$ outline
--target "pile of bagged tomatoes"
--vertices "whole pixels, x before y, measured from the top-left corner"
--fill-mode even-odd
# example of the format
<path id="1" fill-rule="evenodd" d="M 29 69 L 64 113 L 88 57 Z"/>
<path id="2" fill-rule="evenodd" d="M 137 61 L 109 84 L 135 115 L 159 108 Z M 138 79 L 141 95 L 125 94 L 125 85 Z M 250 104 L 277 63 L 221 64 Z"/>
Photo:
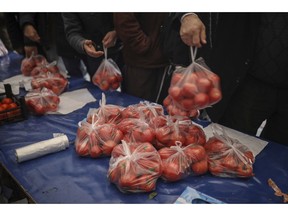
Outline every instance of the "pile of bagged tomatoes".
<path id="1" fill-rule="evenodd" d="M 106 104 L 106 97 L 102 93 L 102 100 L 100 100 L 99 107 L 90 109 L 85 119 L 79 123 L 75 144 L 75 150 L 79 156 L 96 158 L 105 157 L 110 157 L 109 167 L 107 176 L 110 182 L 114 184 L 123 192 L 147 192 L 155 190 L 157 181 L 160 178 L 168 182 L 175 182 L 190 176 L 198 176 L 203 175 L 209 172 L 213 175 L 223 177 L 248 177 L 253 176 L 253 170 L 249 173 L 243 174 L 239 171 L 241 167 L 246 170 L 251 168 L 254 161 L 253 153 L 248 149 L 244 148 L 242 144 L 237 145 L 221 138 L 223 148 L 218 153 L 216 150 L 216 144 L 212 144 L 215 137 L 207 141 L 206 136 L 202 128 L 191 121 L 190 118 L 183 116 L 175 116 L 165 115 L 163 107 L 158 104 L 145 101 L 125 107 L 112 104 Z M 229 168 L 225 162 L 225 156 L 229 153 L 224 153 L 229 151 L 230 157 L 232 157 L 237 165 L 237 167 Z M 225 167 L 219 172 L 215 172 L 215 167 Z M 232 175 L 228 174 L 228 170 L 233 171 Z"/>
<path id="2" fill-rule="evenodd" d="M 41 55 L 32 55 L 28 58 L 24 58 L 21 63 L 21 71 L 24 76 L 28 76 L 32 77 L 31 82 L 32 91 L 28 92 L 25 98 L 26 104 L 30 110 L 32 112 L 37 115 L 43 115 L 50 111 L 57 111 L 60 100 L 58 96 L 64 92 L 68 85 L 68 80 L 62 74 L 58 67 L 56 62 L 49 63 L 45 57 Z"/>

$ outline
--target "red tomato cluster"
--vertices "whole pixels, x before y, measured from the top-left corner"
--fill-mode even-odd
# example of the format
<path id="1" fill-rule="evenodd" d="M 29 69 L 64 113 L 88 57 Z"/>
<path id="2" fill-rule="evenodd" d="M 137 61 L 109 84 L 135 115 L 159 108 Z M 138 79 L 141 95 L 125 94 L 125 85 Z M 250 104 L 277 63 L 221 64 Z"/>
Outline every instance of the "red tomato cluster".
<path id="1" fill-rule="evenodd" d="M 21 71 L 24 76 L 31 76 L 31 73 L 32 71 L 35 67 L 47 64 L 47 61 L 45 57 L 41 55 L 32 55 L 32 56 L 28 58 L 24 58 L 21 63 Z"/>
<path id="2" fill-rule="evenodd" d="M 173 74 L 168 92 L 168 96 L 164 99 L 163 103 L 167 110 L 170 115 L 176 115 L 193 117 L 197 117 L 199 114 L 198 110 L 203 109 L 220 101 L 222 97 L 222 93 L 220 89 L 220 78 L 215 74 L 210 71 L 206 70 L 201 67 L 199 68 L 192 63 L 188 68 L 184 69 L 177 69 Z"/>
<path id="3" fill-rule="evenodd" d="M 177 146 L 165 147 L 158 150 L 160 156 L 162 160 L 162 173 L 161 177 L 165 180 L 170 182 L 174 182 L 182 179 L 186 177 L 191 174 L 196 176 L 204 174 L 208 171 L 208 162 L 206 152 L 203 146 L 191 144 L 185 147 Z"/>
<path id="4" fill-rule="evenodd" d="M 111 59 L 104 59 L 95 73 L 92 78 L 92 83 L 96 85 L 103 91 L 111 90 L 115 90 L 119 88 L 122 81 L 122 77 L 121 72 L 116 63 Z"/>
<path id="5" fill-rule="evenodd" d="M 115 90 L 119 88 L 122 81 L 122 77 L 121 74 L 116 73 L 112 73 L 112 75 L 109 71 L 105 70 L 101 70 L 94 75 L 92 79 L 93 84 L 97 85 L 102 91 L 113 90 Z"/>
<path id="6" fill-rule="evenodd" d="M 120 191 L 125 192 L 149 192 L 155 190 L 157 180 L 160 176 L 162 172 L 161 164 L 161 160 L 159 155 L 157 151 L 152 144 L 148 143 L 129 143 L 123 142 L 123 144 L 118 145 L 113 149 L 110 160 L 108 174 L 107 173 L 108 179 L 118 187 Z"/>
<path id="7" fill-rule="evenodd" d="M 195 118 L 199 117 L 200 113 L 198 109 L 185 110 L 177 106 L 175 102 L 173 100 L 169 94 L 163 101 L 163 105 L 165 106 L 168 113 L 172 116 L 181 116 Z"/>
<path id="8" fill-rule="evenodd" d="M 25 97 L 25 101 L 27 106 L 34 114 L 39 115 L 43 115 L 48 112 L 50 111 L 54 112 L 58 110 L 58 107 L 60 102 L 60 98 L 51 90 L 46 88 L 41 88 L 43 89 L 35 89 L 30 92 L 27 93 Z"/>
<path id="9" fill-rule="evenodd" d="M 110 156 L 113 149 L 117 144 L 119 144 L 123 137 L 123 133 L 117 129 L 116 125 L 112 124 L 103 124 L 97 125 L 97 123 L 93 124 L 89 124 L 88 122 L 83 122 L 81 126 L 78 128 L 77 133 L 75 144 L 75 148 L 78 155 L 83 156 L 89 156 L 93 158 L 98 158 L 102 156 Z"/>
<path id="10" fill-rule="evenodd" d="M 31 85 L 33 89 L 44 88 L 51 89 L 55 94 L 59 95 L 64 91 L 68 84 L 68 80 L 62 75 L 59 73 L 42 73 L 38 75 L 33 77 L 33 78 L 31 81 Z"/>
<path id="11" fill-rule="evenodd" d="M 223 177 L 249 177 L 253 176 L 253 164 L 255 159 L 252 152 L 244 145 L 240 143 L 233 143 L 232 145 L 215 137 L 211 137 L 204 146 L 208 155 L 209 159 L 209 170 L 213 175 Z"/>
<path id="12" fill-rule="evenodd" d="M 156 140 L 155 147 L 158 149 L 165 147 L 175 146 L 176 142 L 181 142 L 183 146 L 186 146 L 190 144 L 195 144 L 204 145 L 206 142 L 206 136 L 202 128 L 192 123 L 190 119 L 185 121 L 181 121 L 171 122 L 171 121 L 162 127 L 156 128 L 155 132 Z"/>
<path id="13" fill-rule="evenodd" d="M 126 141 L 131 142 L 129 141 L 146 142 L 153 143 L 155 138 L 155 134 L 153 128 L 150 127 L 148 123 L 142 120 L 144 119 L 129 118 L 125 118 L 127 119 L 123 119 L 117 126 L 123 133 L 124 135 L 123 139 Z"/>
<path id="14" fill-rule="evenodd" d="M 57 65 L 56 66 L 56 62 L 52 62 L 54 63 L 46 64 L 39 65 L 35 67 L 34 67 L 30 74 L 30 76 L 36 76 L 42 73 L 49 73 L 47 72 L 54 73 L 60 73 L 60 71 Z"/>
<path id="15" fill-rule="evenodd" d="M 21 111 L 20 107 L 13 99 L 8 97 L 5 97 L 1 99 L 0 104 L 0 121 L 3 120 L 10 118 L 12 118 L 21 115 Z"/>

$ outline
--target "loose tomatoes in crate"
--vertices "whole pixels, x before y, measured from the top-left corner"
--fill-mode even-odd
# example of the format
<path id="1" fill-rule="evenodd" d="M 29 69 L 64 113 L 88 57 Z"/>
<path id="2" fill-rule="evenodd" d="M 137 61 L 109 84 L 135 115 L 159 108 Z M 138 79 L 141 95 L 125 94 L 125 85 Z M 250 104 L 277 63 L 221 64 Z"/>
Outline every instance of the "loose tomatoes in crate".
<path id="1" fill-rule="evenodd" d="M 45 88 L 39 89 L 34 89 L 26 94 L 25 99 L 26 104 L 30 111 L 37 115 L 43 115 L 48 112 L 50 111 L 54 112 L 58 110 L 60 99 L 53 91 L 44 87 Z"/>
<path id="2" fill-rule="evenodd" d="M 0 125 L 7 123 L 9 123 L 21 121 L 26 119 L 27 117 L 27 109 L 25 105 L 25 101 L 24 97 L 17 98 L 17 97 L 13 95 L 12 91 L 11 86 L 10 84 L 4 84 L 5 92 L 0 94 Z"/>

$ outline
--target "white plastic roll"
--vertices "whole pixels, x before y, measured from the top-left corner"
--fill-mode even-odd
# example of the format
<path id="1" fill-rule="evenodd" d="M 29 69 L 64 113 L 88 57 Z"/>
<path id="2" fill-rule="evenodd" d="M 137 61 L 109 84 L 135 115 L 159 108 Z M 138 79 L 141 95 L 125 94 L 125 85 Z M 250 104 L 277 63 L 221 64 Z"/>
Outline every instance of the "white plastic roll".
<path id="1" fill-rule="evenodd" d="M 33 159 L 52 153 L 64 150 L 69 147 L 69 141 L 67 136 L 66 135 L 62 135 L 57 137 L 39 142 L 23 147 L 16 149 L 15 152 L 18 163 L 29 160 Z"/>

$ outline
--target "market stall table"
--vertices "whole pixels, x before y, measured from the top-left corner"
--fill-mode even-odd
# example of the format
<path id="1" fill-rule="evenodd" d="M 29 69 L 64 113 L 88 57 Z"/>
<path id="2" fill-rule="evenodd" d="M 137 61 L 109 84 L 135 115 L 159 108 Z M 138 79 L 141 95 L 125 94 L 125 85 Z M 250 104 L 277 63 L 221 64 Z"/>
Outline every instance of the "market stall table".
<path id="1" fill-rule="evenodd" d="M 107 180 L 107 172 L 109 165 L 109 157 L 96 159 L 80 157 L 75 153 L 74 142 L 79 121 L 86 117 L 89 108 L 98 107 L 102 92 L 98 87 L 82 79 L 71 78 L 68 91 L 85 88 L 98 100 L 87 104 L 84 107 L 66 115 L 49 115 L 39 116 L 29 115 L 27 120 L 0 126 L 0 162 L 5 169 L 35 203 L 156 203 L 174 203 L 187 186 L 227 203 L 283 203 L 283 198 L 275 196 L 273 191 L 267 182 L 270 177 L 287 194 L 288 186 L 288 147 L 283 145 L 271 142 L 257 155 L 256 160 L 253 166 L 255 176 L 247 179 L 215 177 L 208 173 L 202 176 L 190 176 L 178 182 L 168 183 L 160 179 L 157 181 L 156 196 L 151 197 L 150 193 L 134 193 L 126 194 L 119 191 L 116 186 Z M 66 150 L 51 154 L 21 163 L 17 163 L 15 156 L 15 149 L 21 147 L 44 140 L 52 138 L 53 133 L 64 133 L 69 137 L 70 147 Z M 139 103 L 141 99 L 115 91 L 113 92 L 105 92 L 108 104 L 116 104 L 122 106 Z M 21 56 L 10 52 L 9 56 L 10 64 L 0 71 L 1 80 L 20 73 Z M 210 123 L 198 121 L 205 126 Z"/>

